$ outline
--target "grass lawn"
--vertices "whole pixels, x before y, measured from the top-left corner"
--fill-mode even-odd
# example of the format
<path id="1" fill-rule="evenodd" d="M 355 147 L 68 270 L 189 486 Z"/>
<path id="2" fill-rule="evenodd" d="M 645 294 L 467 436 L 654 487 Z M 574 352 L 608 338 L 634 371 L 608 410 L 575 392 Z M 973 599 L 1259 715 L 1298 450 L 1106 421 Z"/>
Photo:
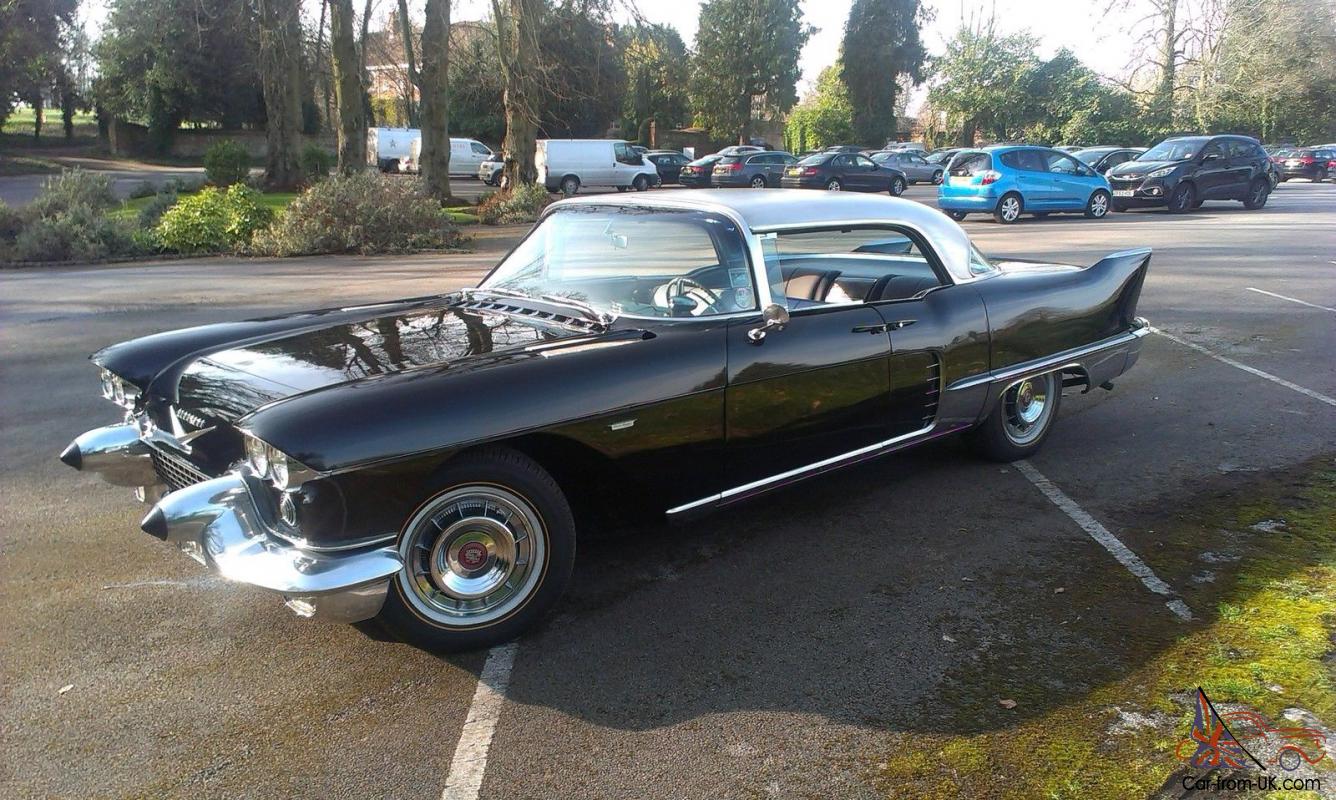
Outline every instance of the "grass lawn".
<path id="1" fill-rule="evenodd" d="M 1110 562 L 1106 571 L 1069 575 L 1061 594 L 1036 593 L 1030 619 L 1016 619 L 1008 647 L 977 650 L 977 658 L 950 675 L 938 710 L 950 723 L 924 735 L 903 733 L 873 772 L 889 795 L 916 798 L 941 797 L 943 785 L 976 797 L 1102 799 L 1157 796 L 1161 786 L 1180 791 L 1183 776 L 1208 772 L 1185 765 L 1176 755 L 1192 727 L 1196 687 L 1202 687 L 1221 713 L 1240 708 L 1259 712 L 1279 725 L 1300 725 L 1285 709 L 1303 709 L 1330 727 L 1336 724 L 1336 674 L 1331 657 L 1336 646 L 1336 468 L 1328 459 L 1202 499 L 1146 534 L 1129 531 L 1131 548 L 1145 554 L 1155 573 L 1183 591 L 1197 618 L 1179 623 Z M 1317 776 L 1325 784 L 1336 779 L 1329 757 L 1298 773 L 1269 768 L 1280 777 Z M 1238 793 L 1239 798 L 1317 798 L 1316 791 Z"/>
<path id="2" fill-rule="evenodd" d="M 60 172 L 62 168 L 59 164 L 46 159 L 23 156 L 16 156 L 9 154 L 2 154 L 0 158 L 0 176 L 7 176 L 41 174 L 52 174 Z"/>
<path id="3" fill-rule="evenodd" d="M 112 218 L 131 219 L 136 218 L 140 212 L 152 201 L 153 197 L 131 198 L 123 202 L 120 208 L 110 213 Z M 276 214 L 282 211 L 297 197 L 297 193 L 290 192 L 261 193 L 260 200 L 261 205 L 270 209 Z M 195 194 L 194 191 L 180 194 L 180 197 L 185 197 Z"/>
<path id="4" fill-rule="evenodd" d="M 32 108 L 21 106 L 14 109 L 5 121 L 2 133 L 31 137 L 35 120 L 35 114 Z M 63 139 L 63 122 L 59 109 L 46 108 L 43 113 L 43 138 Z M 76 136 L 83 135 L 96 135 L 97 129 L 96 118 L 90 113 L 79 112 L 74 115 L 73 121 Z"/>

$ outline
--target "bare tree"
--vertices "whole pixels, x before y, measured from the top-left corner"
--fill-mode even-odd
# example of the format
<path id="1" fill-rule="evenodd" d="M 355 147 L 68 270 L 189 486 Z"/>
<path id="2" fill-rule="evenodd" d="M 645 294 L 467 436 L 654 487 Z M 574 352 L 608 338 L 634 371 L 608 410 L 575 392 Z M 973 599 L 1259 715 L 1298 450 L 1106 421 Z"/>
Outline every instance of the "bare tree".
<path id="1" fill-rule="evenodd" d="M 275 189 L 290 190 L 302 184 L 299 151 L 302 121 L 301 105 L 302 101 L 300 0 L 259 0 L 260 27 L 259 38 L 260 71 L 266 110 L 267 161 L 264 177 L 266 185 Z"/>
<path id="2" fill-rule="evenodd" d="M 425 22 L 422 35 L 422 69 L 418 78 L 421 100 L 421 143 L 420 170 L 428 192 L 439 201 L 444 202 L 450 198 L 449 166 L 450 146 L 448 125 L 449 119 L 449 94 L 448 71 L 450 36 L 450 0 L 427 0 Z M 411 55 L 411 37 L 405 36 L 405 50 Z"/>
<path id="3" fill-rule="evenodd" d="M 409 86 L 406 99 L 407 103 L 406 114 L 411 128 L 420 124 L 417 104 L 413 95 L 413 89 L 420 91 L 422 84 L 416 61 L 413 41 L 414 31 L 408 11 L 407 0 L 398 0 L 398 8 L 397 21 L 400 27 L 400 35 L 404 55 Z"/>
<path id="4" fill-rule="evenodd" d="M 331 57 L 335 86 L 335 100 L 338 117 L 338 169 L 346 175 L 365 168 L 367 127 L 361 63 L 354 35 L 354 14 L 351 0 L 329 0 L 331 23 Z"/>
<path id="5" fill-rule="evenodd" d="M 506 132 L 503 144 L 504 166 L 502 176 L 503 185 L 512 187 L 535 182 L 537 175 L 534 162 L 539 114 L 538 110 L 539 36 L 543 0 L 492 0 L 497 37 L 497 46 L 504 87 L 503 101 L 506 120 Z"/>

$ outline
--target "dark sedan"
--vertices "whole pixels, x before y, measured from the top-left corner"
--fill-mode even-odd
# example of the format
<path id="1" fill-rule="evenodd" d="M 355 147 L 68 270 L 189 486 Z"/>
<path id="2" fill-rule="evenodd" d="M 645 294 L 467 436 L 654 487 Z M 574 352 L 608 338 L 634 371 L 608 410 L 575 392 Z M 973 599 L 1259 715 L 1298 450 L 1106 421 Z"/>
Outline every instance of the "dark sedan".
<path id="1" fill-rule="evenodd" d="M 1072 155 L 1100 174 L 1105 174 L 1114 167 L 1137 158 L 1140 154 L 1144 152 L 1145 148 L 1114 146 L 1096 146 L 1075 151 Z"/>
<path id="2" fill-rule="evenodd" d="M 661 184 L 672 184 L 679 183 L 681 171 L 690 161 L 684 154 L 674 151 L 652 151 L 643 157 L 653 163 L 656 168 Z"/>
<path id="3" fill-rule="evenodd" d="M 1296 148 L 1277 155 L 1273 160 L 1282 172 L 1282 180 L 1302 178 L 1315 182 L 1323 182 L 1328 176 L 1332 167 L 1332 162 L 1336 160 L 1336 150 L 1313 148 Z"/>
<path id="4" fill-rule="evenodd" d="M 799 160 L 789 153 L 781 151 L 767 151 L 756 153 L 746 153 L 724 157 L 715 164 L 712 171 L 712 179 L 714 187 L 727 188 L 769 188 L 778 187 L 787 167 L 795 163 Z"/>
<path id="5" fill-rule="evenodd" d="M 784 188 L 804 188 L 837 191 L 886 192 L 896 196 L 902 194 L 908 184 L 905 173 L 893 167 L 878 164 L 862 154 L 837 152 L 823 152 L 811 156 L 786 169 L 780 185 Z"/>
<path id="6" fill-rule="evenodd" d="M 720 154 L 712 154 L 692 161 L 682 167 L 679 174 L 679 183 L 688 188 L 709 188 L 713 186 L 712 177 L 712 171 L 715 164 L 725 157 Z"/>

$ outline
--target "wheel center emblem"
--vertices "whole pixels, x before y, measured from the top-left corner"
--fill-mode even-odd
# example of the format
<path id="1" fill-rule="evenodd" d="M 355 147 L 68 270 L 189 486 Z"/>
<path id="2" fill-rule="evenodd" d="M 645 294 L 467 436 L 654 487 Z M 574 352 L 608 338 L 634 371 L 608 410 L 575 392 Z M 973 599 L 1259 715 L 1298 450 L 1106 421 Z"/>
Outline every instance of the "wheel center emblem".
<path id="1" fill-rule="evenodd" d="M 1019 403 L 1023 408 L 1029 406 L 1033 400 L 1033 389 L 1027 383 L 1021 390 L 1018 397 Z"/>
<path id="2" fill-rule="evenodd" d="M 482 566 L 486 561 L 488 554 L 486 546 L 479 542 L 468 542 L 461 546 L 458 552 L 458 559 L 461 565 L 470 570 L 476 569 Z"/>

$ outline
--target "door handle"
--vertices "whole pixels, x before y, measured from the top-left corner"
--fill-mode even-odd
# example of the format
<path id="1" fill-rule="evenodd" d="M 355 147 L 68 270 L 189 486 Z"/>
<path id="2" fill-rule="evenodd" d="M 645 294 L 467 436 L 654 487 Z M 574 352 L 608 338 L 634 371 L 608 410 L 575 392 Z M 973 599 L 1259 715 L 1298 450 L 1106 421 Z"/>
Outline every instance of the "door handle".
<path id="1" fill-rule="evenodd" d="M 876 334 L 888 332 L 888 326 L 885 324 L 876 324 L 874 325 L 864 325 L 852 327 L 851 333 L 861 333 Z"/>
<path id="2" fill-rule="evenodd" d="M 889 331 L 899 330 L 913 324 L 917 321 L 913 319 L 905 319 L 891 322 L 886 324 L 886 329 Z"/>

